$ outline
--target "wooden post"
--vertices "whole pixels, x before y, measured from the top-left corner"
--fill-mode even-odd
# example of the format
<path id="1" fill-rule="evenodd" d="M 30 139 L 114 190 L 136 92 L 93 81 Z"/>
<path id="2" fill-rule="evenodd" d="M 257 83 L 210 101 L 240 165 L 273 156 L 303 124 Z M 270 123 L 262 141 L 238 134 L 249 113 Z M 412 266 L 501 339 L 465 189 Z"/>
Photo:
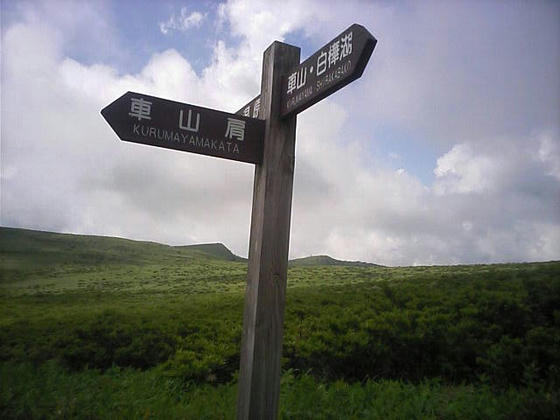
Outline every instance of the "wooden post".
<path id="1" fill-rule="evenodd" d="M 299 63 L 300 48 L 275 41 L 264 53 L 260 103 L 261 117 L 266 121 L 262 164 L 257 164 L 255 170 L 249 252 L 249 263 L 243 322 L 243 331 L 241 347 L 237 419 L 277 419 L 278 409 L 285 298 L 286 289 L 295 150 L 296 115 L 280 119 L 282 76 Z"/>

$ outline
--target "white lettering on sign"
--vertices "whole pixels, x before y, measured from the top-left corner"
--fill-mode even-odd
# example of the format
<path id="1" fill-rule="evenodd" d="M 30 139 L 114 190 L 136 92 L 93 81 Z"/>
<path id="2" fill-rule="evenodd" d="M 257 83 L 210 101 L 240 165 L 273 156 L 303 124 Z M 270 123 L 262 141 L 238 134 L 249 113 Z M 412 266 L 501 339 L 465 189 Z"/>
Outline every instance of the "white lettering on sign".
<path id="1" fill-rule="evenodd" d="M 142 118 L 143 119 L 151 120 L 151 108 L 152 102 L 147 101 L 142 98 L 131 98 L 131 108 L 128 116 L 137 117 L 139 122 Z"/>
<path id="2" fill-rule="evenodd" d="M 319 76 L 325 72 L 327 68 L 327 55 L 328 54 L 323 51 L 322 50 L 318 57 L 317 62 L 317 70 L 316 75 Z"/>
<path id="3" fill-rule="evenodd" d="M 313 87 L 311 86 L 297 93 L 288 100 L 287 105 L 288 108 L 293 107 L 305 99 L 306 99 L 312 95 L 313 91 Z"/>
<path id="4" fill-rule="evenodd" d="M 321 51 L 317 59 L 316 70 L 316 75 L 319 76 L 323 74 L 327 69 L 341 61 L 352 53 L 352 41 L 353 33 L 351 30 L 349 33 L 345 34 L 326 47 L 326 51 Z"/>
<path id="5" fill-rule="evenodd" d="M 197 135 L 179 132 L 135 123 L 132 127 L 132 132 L 136 135 L 164 142 L 170 143 L 187 144 L 195 148 L 207 149 L 212 151 L 225 152 L 239 154 L 240 152 L 239 147 L 237 143 L 214 139 Z"/>
<path id="6" fill-rule="evenodd" d="M 255 101 L 254 105 L 252 118 L 258 118 L 259 113 L 260 109 L 260 97 Z"/>
<path id="7" fill-rule="evenodd" d="M 297 74 L 297 89 L 299 89 L 305 85 L 306 81 L 307 72 L 307 68 L 303 66 Z"/>
<path id="8" fill-rule="evenodd" d="M 341 37 L 341 44 L 342 42 L 341 51 L 341 60 L 352 53 L 352 31 L 347 34 Z"/>
<path id="9" fill-rule="evenodd" d="M 235 136 L 239 142 L 244 140 L 245 125 L 245 121 L 232 118 L 228 118 L 227 129 L 224 137 L 229 137 L 227 138 L 231 139 Z"/>
<path id="10" fill-rule="evenodd" d="M 188 111 L 187 124 L 185 127 L 183 124 L 184 121 L 183 116 L 183 110 L 180 110 L 179 119 L 179 128 L 185 130 L 189 131 L 198 132 L 199 128 L 200 120 L 200 114 L 196 112 L 196 124 L 194 128 L 192 125 L 192 111 L 190 108 Z"/>
<path id="11" fill-rule="evenodd" d="M 243 116 L 249 117 L 250 115 L 250 105 L 245 108 L 244 108 L 243 112 Z"/>
<path id="12" fill-rule="evenodd" d="M 288 80 L 287 93 L 288 94 L 292 93 L 296 88 L 296 81 L 297 73 L 295 72 L 288 76 Z"/>
<path id="13" fill-rule="evenodd" d="M 328 55 L 328 63 L 329 67 L 332 65 L 336 64 L 339 58 L 339 53 L 340 49 L 339 44 L 341 43 L 337 40 L 330 45 Z"/>
<path id="14" fill-rule="evenodd" d="M 331 71 L 323 77 L 316 81 L 316 88 L 318 91 L 327 87 L 341 78 L 349 72 L 351 68 L 352 63 L 351 59 L 336 68 Z"/>
<path id="15" fill-rule="evenodd" d="M 307 67 L 301 67 L 300 70 L 293 73 L 288 76 L 288 81 L 287 94 L 291 94 L 294 90 L 298 90 L 305 86 L 307 77 Z"/>

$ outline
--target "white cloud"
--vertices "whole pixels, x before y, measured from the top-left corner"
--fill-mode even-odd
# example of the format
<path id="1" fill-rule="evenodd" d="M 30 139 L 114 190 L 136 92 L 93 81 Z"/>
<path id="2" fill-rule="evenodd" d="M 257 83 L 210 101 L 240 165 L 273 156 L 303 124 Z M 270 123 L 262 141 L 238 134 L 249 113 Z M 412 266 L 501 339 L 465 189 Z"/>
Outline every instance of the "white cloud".
<path id="1" fill-rule="evenodd" d="M 544 164 L 548 171 L 547 173 L 560 181 L 560 145 L 558 141 L 558 136 L 550 132 L 543 132 L 539 138 L 539 147 L 537 153 L 538 160 Z"/>
<path id="2" fill-rule="evenodd" d="M 433 170 L 437 178 L 435 185 L 435 192 L 438 194 L 453 193 L 462 193 L 481 192 L 490 190 L 495 179 L 495 171 L 498 170 L 498 162 L 494 162 L 486 156 L 475 156 L 472 145 L 464 143 L 455 146 L 447 153 L 437 160 L 437 167 Z"/>
<path id="3" fill-rule="evenodd" d="M 487 2 L 474 5 L 467 1 L 424 1 L 420 6 L 412 2 L 378 4 L 367 7 L 360 1 L 362 21 L 380 39 L 365 75 L 368 93 L 363 96 L 360 108 L 375 116 L 372 120 L 373 127 L 391 125 L 422 138 L 426 144 L 444 148 L 455 143 L 479 143 L 491 138 L 510 136 L 530 136 L 533 131 L 559 125 L 560 103 L 560 81 L 558 64 L 560 60 L 560 4 L 552 2 L 525 3 Z M 345 2 L 346 8 L 350 8 L 353 2 Z"/>
<path id="4" fill-rule="evenodd" d="M 220 13 L 231 23 L 233 34 L 244 36 L 249 43 L 261 43 L 266 41 L 262 40 L 264 34 L 270 34 L 272 38 L 279 39 L 283 39 L 285 34 L 297 28 L 301 28 L 306 23 L 313 19 L 314 11 L 309 8 L 310 5 L 308 1 L 289 0 L 282 4 L 264 1 L 229 1 L 220 9 Z M 315 14 L 317 19 L 320 19 L 321 13 Z M 265 45 L 258 48 L 267 47 Z"/>
<path id="5" fill-rule="evenodd" d="M 163 34 L 168 34 L 171 30 L 185 31 L 191 28 L 196 27 L 200 27 L 205 16 L 201 13 L 197 11 L 191 12 L 189 15 L 186 7 L 182 7 L 179 15 L 174 14 L 165 22 L 160 22 L 159 26 L 160 30 Z"/>

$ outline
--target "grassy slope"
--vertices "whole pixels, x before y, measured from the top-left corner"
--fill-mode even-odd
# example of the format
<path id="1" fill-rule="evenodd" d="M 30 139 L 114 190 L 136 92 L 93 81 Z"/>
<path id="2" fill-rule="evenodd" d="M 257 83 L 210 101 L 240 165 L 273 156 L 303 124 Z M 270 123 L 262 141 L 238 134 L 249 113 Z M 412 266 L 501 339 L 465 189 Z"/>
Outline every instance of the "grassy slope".
<path id="1" fill-rule="evenodd" d="M 228 261 L 243 262 L 248 260 L 234 254 L 222 243 L 202 244 L 175 247 L 151 242 L 134 241 L 126 239 L 109 237 L 53 233 L 21 229 L 0 227 L 0 254 L 4 275 L 8 274 L 11 268 L 15 269 L 12 273 L 21 272 L 22 269 L 32 269 L 47 265 L 51 267 L 55 263 L 84 265 L 117 264 L 141 264 L 151 261 L 175 260 L 179 258 L 214 258 Z M 294 259 L 290 261 L 290 266 L 376 266 L 369 263 L 338 260 L 326 255 Z"/>
<path id="2" fill-rule="evenodd" d="M 375 264 L 357 261 L 348 261 L 338 260 L 326 255 L 322 255 L 318 256 L 313 256 L 295 259 L 290 261 L 290 266 L 344 266 L 357 267 L 380 266 Z"/>
<path id="3" fill-rule="evenodd" d="M 209 292 L 215 282 L 208 282 L 209 278 L 217 281 L 224 280 L 224 283 L 238 290 L 245 272 L 245 265 L 240 258 L 235 256 L 221 244 L 187 247 L 173 247 L 156 243 L 106 237 L 62 234 L 7 228 L 0 228 L 0 293 L 21 294 L 74 292 L 79 291 L 121 292 L 142 291 L 166 291 L 172 288 L 176 292 Z"/>
<path id="4" fill-rule="evenodd" d="M 205 415 L 209 418 L 231 417 L 236 385 L 229 382 L 237 369 L 246 263 L 227 260 L 227 253 L 194 247 L 175 247 L 110 238 L 52 234 L 1 228 L 0 233 L 0 361 L 0 379 L 9 385 L 0 391 L 0 413 L 10 413 L 9 417 L 56 417 L 88 413 L 100 418 L 112 413 L 129 419 L 152 414 L 159 418 Z M 553 360 L 559 353 L 559 293 L 560 263 L 441 267 L 391 268 L 372 266 L 338 266 L 320 265 L 292 267 L 289 272 L 285 331 L 284 366 L 296 372 L 310 372 L 320 378 L 353 378 L 363 369 L 379 372 L 391 368 L 387 378 L 404 378 L 415 373 L 416 366 L 435 362 L 433 378 L 448 372 L 460 382 L 470 375 L 451 365 L 466 358 L 481 357 L 475 366 L 483 384 L 493 379 L 487 375 L 507 375 L 510 367 L 499 362 L 513 357 L 527 388 L 498 391 L 479 385 L 458 386 L 433 382 L 414 385 L 392 380 L 364 382 L 364 386 L 333 382 L 318 384 L 311 376 L 284 377 L 282 413 L 285 418 L 335 418 L 354 415 L 358 418 L 408 418 L 412 412 L 422 417 L 471 418 L 524 418 L 532 405 L 553 411 L 558 408 L 558 395 L 531 385 L 531 369 L 523 371 L 527 359 L 514 359 L 529 337 L 538 357 Z M 84 361 L 97 368 L 124 367 L 109 371 L 83 370 Z M 422 359 L 425 348 L 437 356 L 433 361 Z M 451 344 L 462 350 L 445 351 Z M 153 388 L 162 391 L 150 398 Z M 140 372 L 125 366 L 146 369 Z"/>
<path id="5" fill-rule="evenodd" d="M 194 258 L 215 258 L 234 261 L 238 259 L 222 244 L 213 244 L 178 247 L 173 247 L 152 242 L 144 242 L 110 237 L 64 234 L 0 227 L 0 254 L 2 258 L 2 266 L 5 274 L 9 274 L 11 268 L 18 272 L 59 265 L 84 265 L 89 266 L 118 264 L 119 265 L 173 262 L 180 260 L 188 261 Z"/>
<path id="6" fill-rule="evenodd" d="M 220 243 L 213 243 L 211 244 L 200 244 L 177 247 L 177 249 L 197 251 L 207 254 L 216 258 L 225 260 L 229 261 L 246 262 L 247 259 L 238 256 L 234 254 L 224 245 Z"/>
<path id="7" fill-rule="evenodd" d="M 110 292 L 133 292 L 137 291 L 203 293 L 222 291 L 242 291 L 245 285 L 246 259 L 236 256 L 222 244 L 207 244 L 175 247 L 151 242 L 143 242 L 109 237 L 63 234 L 0 227 L 0 292 L 12 295 L 85 291 Z M 325 256 L 297 259 L 291 264 L 292 272 L 298 274 L 291 277 L 290 286 L 308 286 L 316 284 L 344 284 L 371 274 L 377 265 L 340 261 Z M 354 272 L 349 268 L 356 268 L 362 271 Z M 328 268 L 327 275 L 323 275 L 324 268 Z"/>

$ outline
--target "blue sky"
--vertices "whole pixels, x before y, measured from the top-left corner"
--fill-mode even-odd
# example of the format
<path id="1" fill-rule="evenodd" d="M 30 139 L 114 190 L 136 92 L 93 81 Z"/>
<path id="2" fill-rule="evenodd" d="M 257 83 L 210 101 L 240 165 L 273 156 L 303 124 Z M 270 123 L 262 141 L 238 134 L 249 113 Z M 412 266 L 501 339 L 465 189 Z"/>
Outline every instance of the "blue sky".
<path id="1" fill-rule="evenodd" d="M 218 38 L 220 33 L 227 36 L 225 31 L 217 27 L 217 11 L 219 2 L 207 1 L 163 1 L 137 0 L 105 1 L 97 0 L 87 5 L 103 18 L 106 26 L 106 32 L 111 32 L 111 45 L 106 45 L 102 48 L 90 48 L 92 39 L 103 39 L 108 33 L 91 33 L 75 30 L 65 33 L 64 52 L 70 57 L 84 64 L 90 65 L 101 62 L 110 64 L 122 73 L 134 73 L 139 72 L 154 52 L 161 51 L 171 48 L 175 49 L 191 61 L 197 71 L 201 71 L 208 63 L 211 57 L 211 46 Z M 203 21 L 192 30 L 184 31 L 171 29 L 167 34 L 161 33 L 160 24 L 165 23 L 173 16 L 179 17 L 183 8 L 187 11 L 201 11 L 205 15 Z M 2 6 L 4 28 L 22 18 L 22 10 L 30 6 L 31 2 L 4 1 Z M 60 8 L 64 8 L 65 2 L 55 2 Z M 37 5 L 37 11 L 43 7 Z M 59 13 L 56 9 L 53 14 Z"/>
<path id="2" fill-rule="evenodd" d="M 227 31 L 217 25 L 217 17 L 218 2 L 200 1 L 181 2 L 177 1 L 123 1 L 121 2 L 111 2 L 109 5 L 116 19 L 116 25 L 120 26 L 118 31 L 121 44 L 127 49 L 131 61 L 119 63 L 119 69 L 123 72 L 138 72 L 143 67 L 154 51 L 161 51 L 171 48 L 175 49 L 192 63 L 195 70 L 199 73 L 209 64 L 212 54 L 211 46 L 221 37 L 227 37 L 229 43 L 234 41 L 228 37 Z M 187 17 L 193 13 L 199 12 L 204 16 L 199 25 L 195 25 L 189 30 L 183 30 L 170 28 L 166 34 L 162 33 L 159 25 L 167 23 L 172 16 L 180 18 L 182 8 L 186 11 Z M 122 26 L 117 22 L 126 22 Z"/>
<path id="3" fill-rule="evenodd" d="M 38 1 L 2 1 L 2 117 L 0 225 L 48 230 L 121 236 L 174 244 L 223 242 L 241 256 L 247 251 L 253 169 L 250 165 L 119 142 L 98 111 L 128 90 L 233 112 L 259 93 L 263 49 L 277 40 L 300 46 L 302 61 L 354 22 L 363 24 L 379 41 L 362 78 L 298 115 L 297 151 L 290 257 L 322 254 L 394 265 L 548 260 L 560 258 L 560 4 L 556 2 L 449 1 L 395 2 L 352 0 L 328 3 L 317 0 L 287 0 L 283 2 L 248 0 L 210 1 Z"/>

